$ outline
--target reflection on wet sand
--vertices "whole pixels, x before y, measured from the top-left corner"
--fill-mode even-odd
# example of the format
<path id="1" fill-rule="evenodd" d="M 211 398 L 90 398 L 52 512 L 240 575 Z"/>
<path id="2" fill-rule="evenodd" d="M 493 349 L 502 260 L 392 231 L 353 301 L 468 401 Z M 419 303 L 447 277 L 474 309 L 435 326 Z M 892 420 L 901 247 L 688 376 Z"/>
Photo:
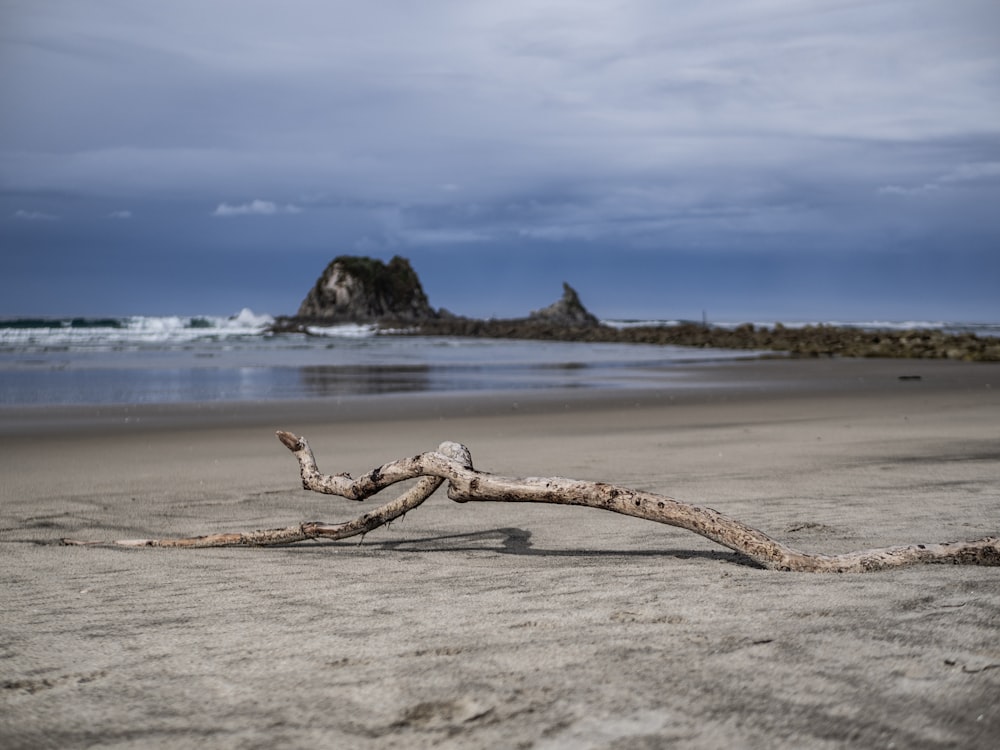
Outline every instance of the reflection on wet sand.
<path id="1" fill-rule="evenodd" d="M 456 365 L 326 366 L 306 366 L 298 368 L 301 389 L 307 397 L 326 396 L 368 395 L 399 393 L 565 387 L 577 387 L 613 384 L 607 381 L 612 372 L 621 377 L 620 368 L 594 367 L 580 363 L 555 366 L 548 364 L 516 364 L 495 363 L 488 365 Z"/>
<path id="2" fill-rule="evenodd" d="M 300 382 L 305 395 L 314 396 L 375 395 L 379 394 L 417 392 L 441 389 L 432 387 L 432 368 L 427 365 L 406 365 L 404 366 L 307 366 L 299 368 Z"/>

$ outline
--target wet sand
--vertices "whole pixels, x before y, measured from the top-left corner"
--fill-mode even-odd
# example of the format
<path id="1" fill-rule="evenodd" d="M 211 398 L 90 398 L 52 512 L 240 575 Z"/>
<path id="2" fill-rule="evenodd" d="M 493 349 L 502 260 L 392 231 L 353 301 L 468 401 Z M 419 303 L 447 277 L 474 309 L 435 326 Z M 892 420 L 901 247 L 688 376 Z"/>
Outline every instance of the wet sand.
<path id="1" fill-rule="evenodd" d="M 481 470 L 516 476 L 567 476 L 622 484 L 715 508 L 808 551 L 835 552 L 903 543 L 971 539 L 1000 533 L 1000 365 L 888 360 L 777 360 L 708 366 L 686 382 L 637 390 L 532 392 L 152 407 L 7 408 L 0 410 L 0 596 L 0 747 L 343 747 L 654 748 L 775 747 L 994 748 L 1000 733 L 1000 568 L 928 566 L 868 574 L 793 574 L 759 570 L 689 532 L 586 508 L 452 503 L 441 492 L 404 518 L 357 540 L 262 549 L 173 550 L 59 546 L 58 538 L 108 539 L 181 535 L 282 526 L 305 520 L 342 521 L 372 506 L 301 491 L 294 460 L 272 435 L 278 427 L 308 436 L 323 471 L 360 474 L 386 461 L 433 449 L 444 439 L 464 442 Z"/>

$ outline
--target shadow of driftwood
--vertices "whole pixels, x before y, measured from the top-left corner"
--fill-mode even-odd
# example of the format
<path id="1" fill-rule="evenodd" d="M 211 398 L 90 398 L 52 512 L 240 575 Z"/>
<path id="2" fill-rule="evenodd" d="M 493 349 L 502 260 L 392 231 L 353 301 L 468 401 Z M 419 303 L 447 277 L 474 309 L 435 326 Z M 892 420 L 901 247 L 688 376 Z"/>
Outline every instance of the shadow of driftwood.
<path id="1" fill-rule="evenodd" d="M 652 549 L 544 549 L 535 547 L 531 541 L 532 531 L 514 527 L 504 527 L 490 530 L 395 540 L 364 541 L 348 540 L 333 542 L 320 542 L 320 547 L 335 546 L 342 547 L 363 545 L 370 548 L 410 553 L 428 553 L 485 551 L 522 556 L 570 557 L 668 557 L 680 559 L 702 559 L 728 562 L 754 568 L 762 567 L 740 553 L 726 550 Z"/>

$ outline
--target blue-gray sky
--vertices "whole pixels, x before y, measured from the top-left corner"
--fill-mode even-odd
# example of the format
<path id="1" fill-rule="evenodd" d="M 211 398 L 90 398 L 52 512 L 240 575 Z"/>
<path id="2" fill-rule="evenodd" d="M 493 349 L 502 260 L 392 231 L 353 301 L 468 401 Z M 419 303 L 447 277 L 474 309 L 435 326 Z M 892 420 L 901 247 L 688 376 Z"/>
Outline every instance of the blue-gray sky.
<path id="1" fill-rule="evenodd" d="M 602 317 L 675 317 L 729 319 L 1000 319 L 1000 5 L 995 0 L 867 1 L 719 0 L 715 2 L 549 0 L 302 1 L 0 0 L 0 315 L 227 314 L 246 306 L 271 314 L 292 313 L 327 262 L 339 253 L 411 259 L 434 305 L 469 315 L 517 315 L 554 301 L 566 279 Z"/>

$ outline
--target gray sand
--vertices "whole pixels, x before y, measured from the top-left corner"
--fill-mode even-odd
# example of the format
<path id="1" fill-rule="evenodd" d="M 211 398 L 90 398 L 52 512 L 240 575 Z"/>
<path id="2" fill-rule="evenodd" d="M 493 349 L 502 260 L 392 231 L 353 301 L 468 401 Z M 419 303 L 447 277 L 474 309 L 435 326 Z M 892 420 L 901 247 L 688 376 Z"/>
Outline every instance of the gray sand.
<path id="1" fill-rule="evenodd" d="M 362 473 L 385 461 L 432 449 L 444 439 L 466 443 L 479 469 L 510 475 L 557 475 L 613 482 L 716 508 L 806 550 L 830 552 L 912 542 L 969 539 L 1000 533 L 1000 367 L 951 362 L 824 361 L 750 363 L 721 373 L 733 382 L 727 388 L 467 396 L 252 405 L 0 411 L 0 541 L 3 609 L 0 615 L 0 747 L 203 747 L 792 748 L 995 748 L 1000 737 L 1000 569 L 927 566 L 872 574 L 820 575 L 769 572 L 741 565 L 733 554 L 688 532 L 585 508 L 451 503 L 442 492 L 403 519 L 357 540 L 263 549 L 179 550 L 63 547 L 58 537 L 105 539 L 180 535 L 281 526 L 305 520 L 343 520 L 371 506 L 301 491 L 294 460 L 272 435 L 277 427 L 307 435 L 324 471 Z"/>

